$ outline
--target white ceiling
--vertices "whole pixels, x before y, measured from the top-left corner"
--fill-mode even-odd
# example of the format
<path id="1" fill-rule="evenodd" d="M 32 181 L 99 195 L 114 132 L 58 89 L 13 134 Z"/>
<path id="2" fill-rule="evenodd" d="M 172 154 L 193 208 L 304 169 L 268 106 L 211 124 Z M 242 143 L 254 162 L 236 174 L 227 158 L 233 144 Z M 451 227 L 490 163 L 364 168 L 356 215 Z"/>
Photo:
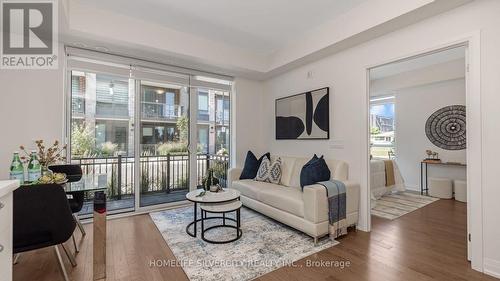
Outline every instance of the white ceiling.
<path id="1" fill-rule="evenodd" d="M 426 68 L 431 66 L 440 64 L 456 60 L 465 58 L 465 51 L 466 47 L 458 47 L 455 48 L 438 52 L 411 59 L 393 63 L 374 68 L 370 70 L 370 80 L 375 80 L 380 79 L 415 70 Z"/>
<path id="2" fill-rule="evenodd" d="M 75 0 L 82 5 L 89 5 L 144 21 L 158 24 L 169 28 L 203 37 L 263 54 L 268 55 L 299 38 L 304 34 L 326 22 L 334 19 L 367 0 L 239 0 L 117 0 Z"/>

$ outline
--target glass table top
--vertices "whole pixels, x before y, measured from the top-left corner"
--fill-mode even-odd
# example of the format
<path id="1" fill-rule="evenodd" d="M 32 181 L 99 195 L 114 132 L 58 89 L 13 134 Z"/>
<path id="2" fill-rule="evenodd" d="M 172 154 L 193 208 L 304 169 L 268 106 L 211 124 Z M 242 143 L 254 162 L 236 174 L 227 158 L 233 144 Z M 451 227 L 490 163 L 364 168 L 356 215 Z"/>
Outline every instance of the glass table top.
<path id="1" fill-rule="evenodd" d="M 83 175 L 79 181 L 75 182 L 69 182 L 63 185 L 65 192 L 77 192 L 81 191 L 88 192 L 106 190 L 108 185 L 107 178 L 107 174 L 89 174 L 87 175 Z"/>

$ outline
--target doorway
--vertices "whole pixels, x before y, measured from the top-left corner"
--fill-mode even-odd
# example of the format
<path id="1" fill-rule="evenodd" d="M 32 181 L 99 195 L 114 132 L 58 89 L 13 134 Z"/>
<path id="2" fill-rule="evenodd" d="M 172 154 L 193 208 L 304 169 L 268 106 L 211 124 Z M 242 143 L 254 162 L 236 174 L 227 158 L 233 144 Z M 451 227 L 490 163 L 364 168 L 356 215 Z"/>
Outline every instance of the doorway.
<path id="1" fill-rule="evenodd" d="M 473 260 L 473 268 L 478 268 L 479 254 L 482 250 L 477 248 L 475 263 L 470 239 L 472 230 L 480 233 L 482 229 L 470 229 L 471 202 L 475 208 L 480 207 L 480 202 L 474 200 L 478 195 L 470 196 L 470 184 L 480 182 L 480 158 L 474 156 L 471 151 L 480 152 L 480 120 L 477 116 L 480 109 L 478 102 L 477 77 L 471 82 L 469 40 L 464 42 L 375 66 L 368 69 L 368 144 L 368 208 L 371 225 L 371 216 L 384 217 L 384 212 L 390 213 L 385 219 L 395 220 L 437 200 L 462 200 L 457 202 L 467 213 L 463 244 L 467 243 L 467 259 Z M 401 197 L 406 194 L 424 199 L 415 209 L 407 208 L 408 198 Z M 394 206 L 388 197 L 394 197 L 402 206 Z M 446 196 L 435 192 L 444 188 Z M 478 246 L 482 247 L 482 241 L 476 241 Z M 439 199 L 439 197 L 450 197 L 453 199 Z M 478 62 L 476 56 L 473 61 Z M 393 210 L 399 211 L 390 214 Z"/>

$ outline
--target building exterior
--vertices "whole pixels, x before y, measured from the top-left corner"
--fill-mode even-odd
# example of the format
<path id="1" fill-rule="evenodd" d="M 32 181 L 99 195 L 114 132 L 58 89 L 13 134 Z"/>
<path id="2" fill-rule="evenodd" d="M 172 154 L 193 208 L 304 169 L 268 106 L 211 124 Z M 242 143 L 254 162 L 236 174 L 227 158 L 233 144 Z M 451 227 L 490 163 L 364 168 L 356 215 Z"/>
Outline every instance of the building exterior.
<path id="1" fill-rule="evenodd" d="M 135 115 L 134 117 L 135 100 L 134 89 L 129 79 L 106 75 L 85 72 L 73 71 L 71 83 L 72 105 L 72 130 L 85 128 L 89 133 L 95 137 L 95 148 L 105 150 L 110 147 L 116 152 L 121 152 L 130 155 L 134 155 L 133 150 Z M 140 87 L 140 131 L 141 152 L 155 153 L 158 146 L 165 143 L 187 143 L 187 128 L 182 132 L 183 123 L 187 124 L 189 101 L 188 87 L 168 84 L 151 83 L 142 81 Z M 206 89 L 192 89 L 198 92 L 198 149 L 199 153 L 215 154 L 222 149 L 228 150 L 229 140 L 230 97 L 229 92 L 225 92 Z"/>
<path id="2" fill-rule="evenodd" d="M 370 124 L 371 128 L 379 128 L 380 132 L 389 132 L 394 131 L 394 118 L 392 117 L 383 116 L 375 114 L 370 114 Z"/>

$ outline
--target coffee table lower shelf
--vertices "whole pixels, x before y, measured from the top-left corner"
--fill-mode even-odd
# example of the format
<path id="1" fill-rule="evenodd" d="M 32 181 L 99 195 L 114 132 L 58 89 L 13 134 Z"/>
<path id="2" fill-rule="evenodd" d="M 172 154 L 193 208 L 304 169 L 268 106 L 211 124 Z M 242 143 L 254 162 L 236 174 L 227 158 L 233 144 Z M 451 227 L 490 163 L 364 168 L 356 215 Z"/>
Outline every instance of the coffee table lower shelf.
<path id="1" fill-rule="evenodd" d="M 242 234 L 241 225 L 241 219 L 240 212 L 242 205 L 241 201 L 237 200 L 237 201 L 215 204 L 202 204 L 200 210 L 201 208 L 201 225 L 202 229 L 201 232 L 201 236 L 202 240 L 209 243 L 218 244 L 224 244 L 233 242 L 241 238 Z M 232 239 L 226 240 L 212 240 L 205 237 L 205 233 L 209 230 L 216 229 L 219 228 L 231 228 L 236 230 L 236 237 Z M 216 225 L 205 228 L 204 223 L 205 220 L 215 219 L 222 219 L 222 225 Z M 231 218 L 226 216 L 226 213 L 236 212 L 236 219 Z M 222 214 L 222 217 L 207 217 L 207 213 Z M 226 224 L 226 220 L 234 221 L 237 225 L 232 225 Z"/>

